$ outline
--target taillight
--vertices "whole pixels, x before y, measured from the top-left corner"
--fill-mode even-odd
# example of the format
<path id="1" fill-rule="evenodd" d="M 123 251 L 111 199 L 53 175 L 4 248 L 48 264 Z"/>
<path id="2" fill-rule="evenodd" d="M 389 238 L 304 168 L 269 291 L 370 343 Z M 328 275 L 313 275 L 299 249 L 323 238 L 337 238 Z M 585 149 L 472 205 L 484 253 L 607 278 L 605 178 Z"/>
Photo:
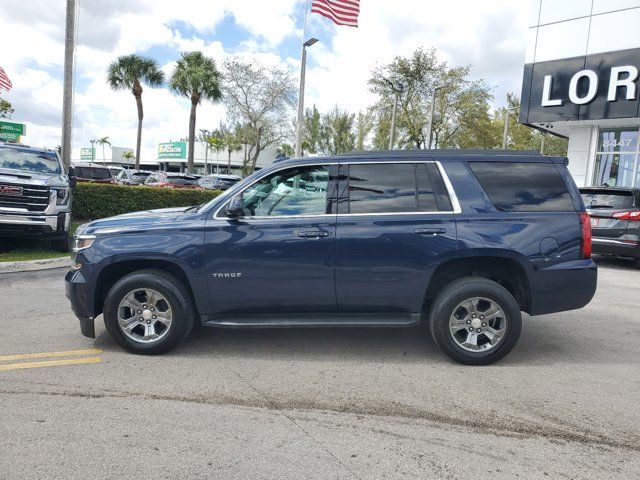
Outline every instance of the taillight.
<path id="1" fill-rule="evenodd" d="M 585 212 L 581 212 L 579 217 L 580 221 L 581 238 L 580 249 L 580 259 L 590 259 L 592 252 L 592 235 L 591 228 L 590 219 L 589 215 Z"/>
<path id="2" fill-rule="evenodd" d="M 636 221 L 640 221 L 640 210 L 634 210 L 636 211 L 631 211 L 621 212 L 614 214 L 613 213 L 613 218 L 615 218 L 619 220 Z"/>

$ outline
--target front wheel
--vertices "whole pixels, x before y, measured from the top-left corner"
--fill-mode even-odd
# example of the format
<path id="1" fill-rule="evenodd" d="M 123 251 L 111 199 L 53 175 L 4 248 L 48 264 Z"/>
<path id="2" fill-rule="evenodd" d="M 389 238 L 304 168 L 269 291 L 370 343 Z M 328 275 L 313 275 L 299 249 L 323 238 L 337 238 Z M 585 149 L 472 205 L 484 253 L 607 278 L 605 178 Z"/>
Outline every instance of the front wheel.
<path id="1" fill-rule="evenodd" d="M 156 270 L 142 270 L 125 276 L 115 283 L 108 293 L 104 307 L 104 321 L 108 332 L 120 345 L 131 352 L 143 354 L 159 354 L 167 352 L 175 347 L 187 337 L 193 327 L 194 319 L 194 309 L 190 294 L 182 283 L 175 277 L 167 272 Z"/>
<path id="2" fill-rule="evenodd" d="M 519 305 L 511 293 L 494 281 L 482 278 L 468 277 L 453 282 L 444 287 L 433 303 L 430 312 L 430 327 L 433 338 L 444 353 L 457 362 L 469 365 L 488 365 L 496 362 L 508 354 L 518 341 L 521 330 L 521 314 Z"/>

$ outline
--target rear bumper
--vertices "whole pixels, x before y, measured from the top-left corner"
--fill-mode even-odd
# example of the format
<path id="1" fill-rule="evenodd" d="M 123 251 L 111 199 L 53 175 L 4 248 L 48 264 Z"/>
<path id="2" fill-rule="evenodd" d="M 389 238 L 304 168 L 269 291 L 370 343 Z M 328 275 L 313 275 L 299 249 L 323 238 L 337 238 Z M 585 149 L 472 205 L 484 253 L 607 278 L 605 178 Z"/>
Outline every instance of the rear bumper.
<path id="1" fill-rule="evenodd" d="M 606 254 L 622 256 L 636 257 L 640 257 L 640 243 L 633 243 L 629 241 L 624 241 L 616 239 L 608 239 L 597 237 L 592 238 L 592 247 L 593 253 L 600 254 Z"/>
<path id="2" fill-rule="evenodd" d="M 536 270 L 530 278 L 531 298 L 530 315 L 540 315 L 582 308 L 588 304 L 594 296 L 597 285 L 597 265 L 591 260 L 575 260 L 577 261 L 564 262 Z"/>
<path id="3" fill-rule="evenodd" d="M 88 284 L 81 270 L 70 270 L 65 277 L 65 294 L 70 301 L 72 310 L 80 322 L 80 328 L 83 335 L 91 338 L 95 338 L 94 318 L 95 315 L 93 305 L 94 305 L 93 290 L 89 288 Z"/>

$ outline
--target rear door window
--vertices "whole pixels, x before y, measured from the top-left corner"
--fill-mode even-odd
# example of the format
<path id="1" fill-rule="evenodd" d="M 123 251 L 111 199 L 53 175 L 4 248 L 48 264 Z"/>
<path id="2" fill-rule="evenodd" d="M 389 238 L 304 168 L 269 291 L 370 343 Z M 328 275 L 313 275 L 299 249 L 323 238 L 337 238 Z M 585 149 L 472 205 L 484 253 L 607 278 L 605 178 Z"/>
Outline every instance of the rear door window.
<path id="1" fill-rule="evenodd" d="M 452 209 L 449 197 L 436 166 L 432 163 L 376 163 L 374 164 L 352 164 L 348 166 L 348 213 L 355 214 L 430 212 L 441 210 L 448 211 Z M 430 169 L 435 168 L 435 175 Z"/>
<path id="2" fill-rule="evenodd" d="M 469 162 L 470 167 L 496 209 L 500 211 L 515 212 L 544 211 L 576 211 L 569 191 L 562 177 L 554 164 L 550 163 L 506 162 Z"/>
<path id="3" fill-rule="evenodd" d="M 591 209 L 628 209 L 634 207 L 634 197 L 632 191 L 590 190 L 581 190 L 581 195 L 586 208 Z"/>

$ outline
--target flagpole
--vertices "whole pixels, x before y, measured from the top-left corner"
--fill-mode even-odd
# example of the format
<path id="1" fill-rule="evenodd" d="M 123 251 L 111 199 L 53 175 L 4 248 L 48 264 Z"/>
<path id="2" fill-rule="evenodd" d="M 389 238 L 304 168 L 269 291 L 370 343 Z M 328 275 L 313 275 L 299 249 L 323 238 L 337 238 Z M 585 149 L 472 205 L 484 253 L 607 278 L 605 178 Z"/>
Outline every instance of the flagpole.
<path id="1" fill-rule="evenodd" d="M 306 39 L 309 19 L 309 0 L 306 0 L 305 5 L 305 12 L 303 33 L 302 42 L 301 67 L 299 91 L 297 123 L 295 149 L 295 157 L 299 159 L 302 155 L 302 135 L 304 119 L 304 101 L 305 87 L 306 65 L 306 48 L 317 42 L 317 39 Z"/>

